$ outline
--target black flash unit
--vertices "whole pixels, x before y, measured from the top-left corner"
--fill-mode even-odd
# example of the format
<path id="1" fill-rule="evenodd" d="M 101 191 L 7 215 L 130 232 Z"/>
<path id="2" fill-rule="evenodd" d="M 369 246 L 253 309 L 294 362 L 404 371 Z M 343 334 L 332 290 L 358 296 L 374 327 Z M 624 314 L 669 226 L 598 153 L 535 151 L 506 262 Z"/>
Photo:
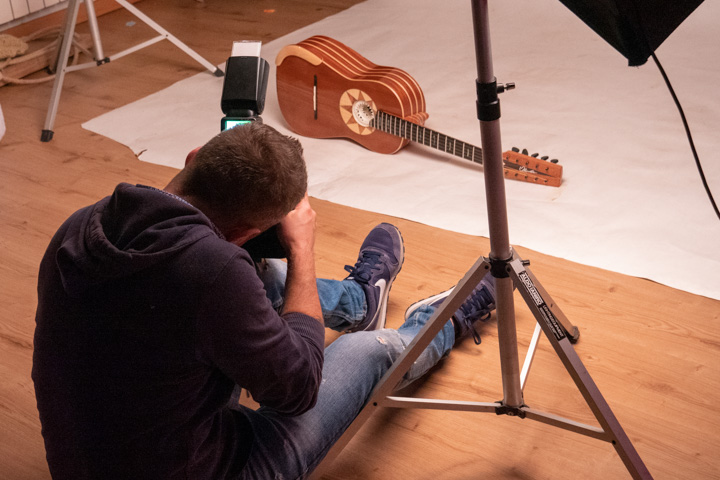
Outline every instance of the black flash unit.
<path id="1" fill-rule="evenodd" d="M 260 116 L 264 108 L 269 71 L 269 65 L 267 61 L 260 57 L 261 41 L 235 41 L 233 45 L 232 52 L 226 63 L 225 74 L 221 102 L 221 108 L 225 116 L 221 121 L 221 131 L 238 126 L 262 120 Z"/>

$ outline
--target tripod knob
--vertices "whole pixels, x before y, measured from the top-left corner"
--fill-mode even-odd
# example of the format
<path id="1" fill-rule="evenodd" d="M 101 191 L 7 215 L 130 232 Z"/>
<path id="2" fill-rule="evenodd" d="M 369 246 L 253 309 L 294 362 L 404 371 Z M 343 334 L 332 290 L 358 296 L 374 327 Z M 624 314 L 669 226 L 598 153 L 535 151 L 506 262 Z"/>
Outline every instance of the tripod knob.
<path id="1" fill-rule="evenodd" d="M 515 83 L 513 82 L 509 82 L 506 84 L 498 84 L 497 87 L 497 91 L 498 93 L 502 93 L 506 91 L 515 89 Z"/>

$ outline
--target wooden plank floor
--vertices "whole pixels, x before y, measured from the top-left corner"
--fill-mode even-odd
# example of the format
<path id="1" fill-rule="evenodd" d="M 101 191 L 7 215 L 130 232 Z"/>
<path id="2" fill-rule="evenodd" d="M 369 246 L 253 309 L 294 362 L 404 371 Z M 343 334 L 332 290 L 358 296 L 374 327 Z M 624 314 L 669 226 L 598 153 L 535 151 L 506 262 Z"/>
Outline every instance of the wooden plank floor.
<path id="1" fill-rule="evenodd" d="M 47 109 L 51 84 L 0 87 L 0 99 L 8 129 L 0 147 L 0 479 L 49 479 L 30 376 L 37 265 L 52 234 L 69 213 L 108 194 L 121 181 L 162 186 L 175 174 L 172 169 L 139 162 L 127 148 L 80 128 L 81 123 L 201 71 L 194 62 L 166 41 L 100 68 L 68 74 L 52 143 L 38 141 Z M 720 479 L 720 420 L 714 400 L 720 388 L 720 303 L 644 280 L 588 267 L 518 248 L 546 289 L 582 334 L 576 350 L 653 475 L 659 479 Z M 327 479 L 592 479 L 629 478 L 618 456 L 609 444 L 527 420 L 492 415 L 436 411 L 382 410 L 371 419 L 332 466 Z M 401 227 L 406 243 L 406 263 L 392 290 L 388 326 L 399 326 L 405 309 L 412 301 L 452 286 L 489 247 L 487 239 L 461 235 L 313 199 L 319 217 L 317 272 L 324 277 L 343 278 L 343 265 L 353 262 L 361 239 L 377 222 L 390 221 Z M 232 40 L 251 38 L 267 41 L 350 6 L 357 0 L 260 0 L 248 1 L 143 0 L 136 5 L 216 65 L 226 60 Z M 445 399 L 493 401 L 502 399 L 495 320 L 482 327 L 482 346 L 465 342 L 408 393 Z M 595 421 L 546 340 L 539 347 L 526 392 L 527 405 L 590 423 Z M 127 26 L 132 17 L 122 10 L 99 19 L 106 52 L 113 53 L 154 35 L 143 25 Z M 516 301 L 520 351 L 524 356 L 533 327 L 533 319 L 519 297 Z M 689 268 L 678 259 L 666 268 Z"/>

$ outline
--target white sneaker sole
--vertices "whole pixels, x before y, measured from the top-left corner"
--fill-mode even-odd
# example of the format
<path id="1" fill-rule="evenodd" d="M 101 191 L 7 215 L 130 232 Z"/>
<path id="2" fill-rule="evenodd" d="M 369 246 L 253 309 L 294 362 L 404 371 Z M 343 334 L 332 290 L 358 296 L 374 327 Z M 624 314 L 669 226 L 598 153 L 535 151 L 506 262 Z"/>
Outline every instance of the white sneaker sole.
<path id="1" fill-rule="evenodd" d="M 454 287 L 446 291 L 424 299 L 418 301 L 412 304 L 406 309 L 405 316 L 405 321 L 419 308 L 424 305 L 429 305 L 441 299 L 445 298 L 450 295 L 454 288 Z"/>

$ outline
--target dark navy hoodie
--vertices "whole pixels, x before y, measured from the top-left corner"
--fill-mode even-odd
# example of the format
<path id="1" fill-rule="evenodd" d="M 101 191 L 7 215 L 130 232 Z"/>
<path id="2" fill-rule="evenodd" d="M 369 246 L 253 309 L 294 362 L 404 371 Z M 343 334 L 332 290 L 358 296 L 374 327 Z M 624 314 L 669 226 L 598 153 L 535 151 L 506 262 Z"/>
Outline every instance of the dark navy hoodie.
<path id="1" fill-rule="evenodd" d="M 300 313 L 277 314 L 267 299 L 248 252 L 226 241 L 202 212 L 176 197 L 151 188 L 120 183 L 112 195 L 71 215 L 53 238 L 40 265 L 32 374 L 50 471 L 55 479 L 132 479 L 147 478 L 218 479 L 234 477 L 242 469 L 252 445 L 253 433 L 243 414 L 226 406 L 235 384 L 246 388 L 256 401 L 287 415 L 297 415 L 313 407 L 321 379 L 324 330 L 318 321 Z"/>

